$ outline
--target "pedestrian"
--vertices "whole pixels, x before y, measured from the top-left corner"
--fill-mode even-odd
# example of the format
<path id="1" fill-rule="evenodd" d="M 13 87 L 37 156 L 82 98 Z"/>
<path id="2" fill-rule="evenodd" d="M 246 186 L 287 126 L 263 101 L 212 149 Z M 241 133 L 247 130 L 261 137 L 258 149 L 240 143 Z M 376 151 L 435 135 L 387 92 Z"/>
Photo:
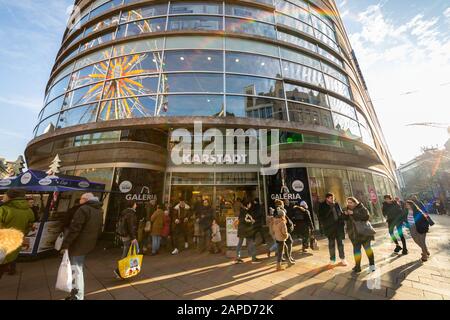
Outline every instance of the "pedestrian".
<path id="1" fill-rule="evenodd" d="M 151 223 L 151 227 L 152 247 L 152 253 L 151 255 L 153 256 L 159 253 L 159 250 L 161 245 L 161 241 L 164 225 L 164 213 L 161 207 L 162 206 L 158 204 L 155 211 L 152 215 L 150 219 Z"/>
<path id="2" fill-rule="evenodd" d="M 396 247 L 393 251 L 398 254 L 401 250 L 403 255 L 407 255 L 408 253 L 406 242 L 403 232 L 403 226 L 406 217 L 404 212 L 399 204 L 395 201 L 393 199 L 391 195 L 384 195 L 384 201 L 382 207 L 382 211 L 383 215 L 387 220 L 389 233 L 392 241 L 395 243 Z M 402 243 L 402 246 L 400 246 L 396 236 L 394 230 L 395 228 Z"/>
<path id="3" fill-rule="evenodd" d="M 199 217 L 199 222 L 201 234 L 199 245 L 199 252 L 203 252 L 206 250 L 211 238 L 211 228 L 212 222 L 214 218 L 214 211 L 211 206 L 208 199 L 204 199 L 202 206 L 198 208 L 197 216 Z"/>
<path id="4" fill-rule="evenodd" d="M 172 239 L 174 247 L 174 250 L 172 251 L 172 255 L 175 255 L 179 253 L 181 247 L 180 242 L 184 241 L 184 248 L 188 250 L 189 246 L 188 240 L 189 232 L 190 207 L 184 200 L 185 199 L 180 199 L 179 203 L 173 208 L 172 227 Z"/>
<path id="5" fill-rule="evenodd" d="M 21 231 L 14 229 L 0 229 L 0 280 L 2 277 L 3 273 L 7 271 L 7 265 L 3 264 L 7 257 L 20 248 L 23 242 L 24 235 Z"/>
<path id="6" fill-rule="evenodd" d="M 422 252 L 421 261 L 426 262 L 430 255 L 426 242 L 426 235 L 429 231 L 429 223 L 425 213 L 418 207 L 414 201 L 408 200 L 406 201 L 407 219 L 407 225 L 410 231 L 411 236 L 416 244 L 421 248 Z"/>
<path id="7" fill-rule="evenodd" d="M 418 195 L 415 195 L 411 197 L 411 199 L 414 203 L 423 213 L 427 213 L 426 207 L 424 203 L 420 200 L 419 199 L 417 196 Z"/>
<path id="8" fill-rule="evenodd" d="M 236 263 L 241 263 L 245 262 L 241 258 L 241 250 L 244 240 L 246 241 L 247 249 L 249 256 L 251 256 L 253 262 L 257 262 L 261 261 L 256 257 L 256 249 L 254 241 L 254 231 L 253 226 L 255 221 L 250 212 L 251 205 L 248 203 L 243 203 L 239 217 L 238 229 L 238 233 L 237 235 L 239 239 L 236 250 Z"/>
<path id="9" fill-rule="evenodd" d="M 35 220 L 33 211 L 31 209 L 25 197 L 26 195 L 25 191 L 18 189 L 9 189 L 3 198 L 3 203 L 0 207 L 0 229 L 15 229 L 21 232 L 26 236 Z M 0 273 L 6 272 L 12 276 L 16 274 L 16 261 L 22 248 L 19 248 L 7 255 L 0 267 Z"/>
<path id="10" fill-rule="evenodd" d="M 199 249 L 200 242 L 202 237 L 202 234 L 200 224 L 200 217 L 197 216 L 197 214 L 195 214 L 194 219 L 194 228 L 193 241 L 196 248 Z"/>
<path id="11" fill-rule="evenodd" d="M 353 197 L 349 197 L 347 200 L 347 210 L 344 211 L 345 217 L 347 221 L 347 230 L 348 234 L 353 246 L 354 258 L 355 262 L 355 266 L 352 270 L 356 273 L 361 273 L 361 262 L 362 258 L 361 249 L 363 247 L 369 260 L 369 270 L 374 273 L 375 269 L 375 262 L 374 253 L 372 248 L 371 243 L 374 239 L 373 235 L 362 234 L 357 231 L 356 223 L 369 221 L 370 217 L 369 211 L 363 204 Z"/>
<path id="12" fill-rule="evenodd" d="M 277 214 L 273 220 L 273 230 L 275 239 L 277 243 L 277 259 L 276 270 L 279 271 L 284 270 L 284 267 L 282 265 L 282 260 L 284 252 L 286 249 L 285 241 L 287 240 L 289 236 L 287 227 L 287 223 L 285 210 L 278 210 Z"/>
<path id="13" fill-rule="evenodd" d="M 268 248 L 267 253 L 268 258 L 270 258 L 271 254 L 271 252 L 277 252 L 277 241 L 276 241 L 274 232 L 273 228 L 273 224 L 275 216 L 275 209 L 271 208 L 269 208 L 269 211 L 267 216 L 266 217 L 266 222 L 269 230 L 269 234 L 273 240 L 273 242 L 272 246 Z"/>
<path id="14" fill-rule="evenodd" d="M 279 206 L 278 208 L 277 206 L 277 214 L 279 214 L 281 210 L 285 213 L 285 217 L 287 228 L 288 233 L 288 237 L 285 241 L 285 245 L 286 247 L 284 251 L 285 258 L 286 258 L 289 265 L 292 265 L 296 263 L 296 262 L 292 255 L 293 245 L 293 237 L 292 237 L 295 227 L 295 225 L 288 215 L 287 211 L 286 210 L 283 206 Z M 293 208 L 292 206 L 291 211 L 292 213 Z"/>
<path id="15" fill-rule="evenodd" d="M 151 217 L 156 210 L 157 202 L 154 198 L 144 204 L 145 215 L 144 228 L 143 233 L 142 250 L 144 254 L 147 252 L 147 248 L 151 247 L 150 246 L 151 240 L 151 231 L 146 228 L 147 224 L 151 223 Z M 141 226 L 142 228 L 142 223 Z"/>
<path id="16" fill-rule="evenodd" d="M 293 213 L 294 218 L 295 230 L 296 234 L 301 237 L 302 243 L 302 252 L 306 252 L 309 247 L 313 230 L 313 224 L 310 212 L 309 212 L 307 203 L 305 201 L 301 201 L 300 206 L 294 206 L 293 210 L 294 214 Z"/>
<path id="17" fill-rule="evenodd" d="M 263 229 L 264 218 L 259 198 L 255 198 L 252 203 L 253 203 L 251 207 L 251 212 L 250 214 L 254 217 L 255 221 L 254 228 L 254 238 L 256 244 L 256 234 L 260 234 L 262 240 L 262 244 L 266 244 L 266 242 Z"/>
<path id="18" fill-rule="evenodd" d="M 397 204 L 401 207 L 402 211 L 405 211 L 405 202 L 398 197 L 394 197 L 396 198 L 394 199 Z"/>
<path id="19" fill-rule="evenodd" d="M 166 209 L 164 210 L 163 223 L 163 228 L 161 234 L 161 245 L 162 245 L 167 249 L 170 242 L 170 236 L 171 220 L 169 208 L 168 210 L 166 206 Z"/>
<path id="20" fill-rule="evenodd" d="M 102 203 L 91 193 L 86 193 L 81 196 L 80 201 L 80 206 L 74 215 L 69 227 L 69 231 L 65 236 L 61 248 L 62 255 L 68 249 L 73 275 L 73 288 L 71 294 L 65 300 L 84 300 L 84 278 L 83 267 L 86 256 L 95 249 L 98 239 L 101 234 L 103 225 L 103 214 Z"/>
<path id="21" fill-rule="evenodd" d="M 120 238 L 123 246 L 122 254 L 120 259 L 125 258 L 128 254 L 129 249 L 131 245 L 138 244 L 137 238 L 138 226 L 138 219 L 136 213 L 137 203 L 134 201 L 127 201 L 127 208 L 123 210 L 119 216 L 116 232 Z M 118 269 L 115 269 L 114 272 L 115 276 L 119 279 L 121 278 Z"/>
<path id="22" fill-rule="evenodd" d="M 319 209 L 319 218 L 324 234 L 328 239 L 330 259 L 330 265 L 334 265 L 336 262 L 336 243 L 339 253 L 339 257 L 341 260 L 341 265 L 346 266 L 348 265 L 345 256 L 344 246 L 343 242 L 345 238 L 345 223 L 341 206 L 335 200 L 335 196 L 331 193 L 327 193 L 325 197 L 325 201 L 320 204 Z"/>
<path id="23" fill-rule="evenodd" d="M 221 251 L 220 244 L 222 240 L 221 238 L 220 227 L 217 223 L 215 218 L 212 223 L 211 230 L 211 252 L 215 254 L 220 253 Z"/>

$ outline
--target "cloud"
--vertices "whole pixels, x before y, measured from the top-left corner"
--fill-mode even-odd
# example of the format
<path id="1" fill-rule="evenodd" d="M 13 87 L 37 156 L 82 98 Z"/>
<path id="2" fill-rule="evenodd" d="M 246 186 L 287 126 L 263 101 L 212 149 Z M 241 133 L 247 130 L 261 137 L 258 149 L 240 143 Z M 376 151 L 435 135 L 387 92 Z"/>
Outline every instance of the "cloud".
<path id="1" fill-rule="evenodd" d="M 42 108 L 42 102 L 37 100 L 33 100 L 23 99 L 15 97 L 14 98 L 8 97 L 4 97 L 0 96 L 0 103 L 8 104 L 12 106 L 24 108 L 37 112 L 38 111 Z"/>
<path id="2" fill-rule="evenodd" d="M 448 7 L 443 13 L 443 14 L 445 17 L 450 19 L 450 7 Z"/>

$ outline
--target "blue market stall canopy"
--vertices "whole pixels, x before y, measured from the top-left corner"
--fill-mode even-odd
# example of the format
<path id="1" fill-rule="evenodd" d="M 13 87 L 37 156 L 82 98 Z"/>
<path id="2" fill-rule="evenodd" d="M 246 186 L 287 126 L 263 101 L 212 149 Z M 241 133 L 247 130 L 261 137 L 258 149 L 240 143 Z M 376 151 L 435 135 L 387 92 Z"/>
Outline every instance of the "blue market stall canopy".
<path id="1" fill-rule="evenodd" d="M 104 184 L 91 182 L 85 178 L 81 177 L 71 176 L 59 174 L 56 176 L 50 176 L 46 173 L 42 171 L 29 170 L 17 176 L 0 180 L 0 190 L 7 190 L 12 188 L 23 189 L 32 192 L 62 192 L 75 191 L 98 192 L 103 192 L 105 188 Z"/>

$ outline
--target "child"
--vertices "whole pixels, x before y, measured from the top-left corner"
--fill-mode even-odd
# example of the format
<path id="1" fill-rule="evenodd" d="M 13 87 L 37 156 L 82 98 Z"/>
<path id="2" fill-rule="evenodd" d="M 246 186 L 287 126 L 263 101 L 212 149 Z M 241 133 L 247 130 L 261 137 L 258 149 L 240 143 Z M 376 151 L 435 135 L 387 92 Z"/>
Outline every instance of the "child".
<path id="1" fill-rule="evenodd" d="M 273 230 L 275 238 L 277 242 L 277 258 L 276 271 L 280 271 L 284 269 L 281 264 L 284 251 L 285 251 L 285 242 L 289 236 L 288 229 L 286 223 L 287 222 L 286 218 L 286 214 L 283 208 L 277 211 L 277 216 L 273 220 Z"/>
<path id="2" fill-rule="evenodd" d="M 212 223 L 211 230 L 212 230 L 211 241 L 211 252 L 216 254 L 221 252 L 220 246 L 221 238 L 220 227 L 217 223 L 215 219 L 214 219 Z"/>
<path id="3" fill-rule="evenodd" d="M 194 235 L 193 240 L 194 244 L 198 249 L 199 242 L 202 235 L 201 233 L 200 222 L 199 224 L 200 219 L 197 217 L 195 218 L 194 227 Z"/>

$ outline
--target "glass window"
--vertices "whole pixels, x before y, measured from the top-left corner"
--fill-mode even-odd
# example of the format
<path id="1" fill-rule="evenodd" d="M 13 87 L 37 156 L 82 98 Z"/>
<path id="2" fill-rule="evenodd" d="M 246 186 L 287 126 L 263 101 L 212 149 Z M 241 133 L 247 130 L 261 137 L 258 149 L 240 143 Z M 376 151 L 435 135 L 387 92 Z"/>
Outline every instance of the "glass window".
<path id="1" fill-rule="evenodd" d="M 141 40 L 126 42 L 128 43 L 117 45 L 115 46 L 113 52 L 113 57 L 135 53 L 151 51 L 157 51 L 163 49 L 164 39 L 162 38 L 153 38 L 151 39 Z"/>
<path id="2" fill-rule="evenodd" d="M 80 46 L 80 53 L 84 51 L 92 48 L 96 46 L 100 45 L 113 39 L 113 34 L 111 31 L 110 33 L 104 34 L 101 36 L 91 40 L 90 41 L 85 43 Z"/>
<path id="3" fill-rule="evenodd" d="M 255 77 L 235 75 L 226 75 L 226 92 L 229 93 L 239 94 L 254 95 L 284 98 L 283 87 L 283 82 L 279 80 Z"/>
<path id="4" fill-rule="evenodd" d="M 278 14 L 276 14 L 278 24 L 282 24 L 292 28 L 296 30 L 301 31 L 307 33 L 314 36 L 314 32 L 312 27 L 303 22 L 285 15 L 276 13 Z"/>
<path id="5" fill-rule="evenodd" d="M 244 51 L 256 54 L 266 55 L 278 57 L 279 55 L 279 50 L 278 46 L 261 42 L 253 41 L 244 39 L 232 38 L 226 38 L 225 49 L 232 51 Z"/>
<path id="6" fill-rule="evenodd" d="M 97 62 L 109 59 L 111 55 L 111 48 L 113 47 L 109 47 L 109 48 L 94 52 L 78 60 L 77 61 L 74 69 L 77 70 Z"/>
<path id="7" fill-rule="evenodd" d="M 324 57 L 334 62 L 338 65 L 342 67 L 343 67 L 343 63 L 341 59 L 337 58 L 337 57 L 330 53 L 326 50 L 325 50 L 320 47 L 318 47 L 318 53 Z"/>
<path id="8" fill-rule="evenodd" d="M 79 70 L 73 73 L 70 79 L 70 83 L 69 88 L 72 89 L 91 84 L 97 82 L 105 80 L 108 68 L 108 63 L 109 62 L 105 61 L 100 63 L 94 64 Z"/>
<path id="9" fill-rule="evenodd" d="M 281 76 L 280 63 L 279 59 L 272 58 L 258 55 L 247 54 L 243 53 L 227 52 L 226 55 L 226 71 L 229 72 L 252 74 L 266 76 L 276 78 L 280 78 Z"/>
<path id="10" fill-rule="evenodd" d="M 48 133 L 52 131 L 56 128 L 56 123 L 58 119 L 59 115 L 58 113 L 57 115 L 53 116 L 42 121 L 39 125 L 36 132 L 36 136 L 39 136 L 43 134 Z"/>
<path id="11" fill-rule="evenodd" d="M 118 78 L 123 77 L 136 76 L 151 73 L 157 73 L 161 68 L 162 61 L 161 60 L 161 55 L 158 51 L 153 53 L 144 53 L 131 55 L 113 59 L 111 60 L 110 65 L 107 76 L 107 79 Z"/>
<path id="12" fill-rule="evenodd" d="M 234 117 L 240 117 L 259 118 L 266 119 L 287 120 L 287 115 L 284 101 L 271 99 L 253 97 L 235 96 L 227 96 L 227 116 Z"/>
<path id="13" fill-rule="evenodd" d="M 355 108 L 347 103 L 339 99 L 329 96 L 330 106 L 332 110 L 343 114 L 353 119 L 357 119 L 356 118 Z"/>
<path id="14" fill-rule="evenodd" d="M 158 5 L 153 5 L 137 8 L 132 9 L 124 12 L 122 13 L 120 21 L 121 23 L 128 22 L 136 20 L 139 20 L 152 17 L 166 15 L 167 13 L 167 4 L 160 4 Z"/>
<path id="15" fill-rule="evenodd" d="M 322 70 L 327 74 L 332 76 L 336 78 L 342 82 L 348 85 L 348 80 L 347 76 L 335 68 L 325 63 L 322 63 Z"/>
<path id="16" fill-rule="evenodd" d="M 178 30 L 223 30 L 223 20 L 221 17 L 205 16 L 174 16 L 169 18 L 169 22 L 168 29 L 173 31 Z"/>
<path id="17" fill-rule="evenodd" d="M 103 82 L 101 82 L 90 86 L 86 86 L 75 90 L 68 93 L 65 98 L 63 106 L 63 109 L 67 109 L 82 104 L 90 103 L 101 99 L 102 92 L 103 88 Z"/>
<path id="18" fill-rule="evenodd" d="M 291 62 L 283 61 L 283 73 L 284 77 L 296 80 L 305 82 L 319 86 L 324 87 L 324 82 L 322 73 L 316 70 L 302 65 L 296 64 Z"/>
<path id="19" fill-rule="evenodd" d="M 226 3 L 226 15 L 236 16 L 241 17 L 251 18 L 255 20 L 259 20 L 271 23 L 274 23 L 274 16 L 272 12 L 267 11 L 255 8 L 256 7 L 247 7 L 238 5 L 230 4 Z"/>
<path id="20" fill-rule="evenodd" d="M 211 3 L 193 2 L 186 2 L 172 2 L 170 9 L 170 14 L 222 14 L 222 4 L 220 3 L 215 4 Z"/>
<path id="21" fill-rule="evenodd" d="M 223 116 L 224 112 L 224 105 L 223 96 L 213 95 L 167 95 L 161 97 L 160 106 L 157 111 L 157 115 L 162 116 Z"/>
<path id="22" fill-rule="evenodd" d="M 328 89 L 337 93 L 349 99 L 351 99 L 350 91 L 348 86 L 336 79 L 327 75 L 328 74 L 324 74 L 325 83 L 327 88 Z"/>
<path id="23" fill-rule="evenodd" d="M 184 36 L 180 37 L 174 36 L 176 37 L 167 37 L 166 42 L 166 49 L 216 49 L 220 50 L 223 49 L 223 38 L 219 37 L 199 36 Z"/>
<path id="24" fill-rule="evenodd" d="M 124 99 L 118 99 L 100 102 L 99 121 L 103 121 L 123 119 L 132 118 L 149 117 L 153 117 L 155 109 L 156 101 L 156 96 L 147 96 L 143 97 L 132 97 Z"/>
<path id="25" fill-rule="evenodd" d="M 316 17 L 317 16 L 312 15 L 312 19 L 314 28 L 315 28 L 327 36 L 332 40 L 336 42 L 336 37 L 333 29 L 331 28 L 321 20 Z"/>
<path id="26" fill-rule="evenodd" d="M 275 26 L 264 23 L 252 21 L 253 20 L 246 20 L 234 18 L 226 18 L 226 31 L 230 32 L 239 33 L 243 33 L 255 35 L 275 39 L 276 37 L 276 31 Z"/>
<path id="27" fill-rule="evenodd" d="M 223 53 L 220 51 L 194 50 L 179 50 L 175 51 L 166 51 L 165 54 L 164 71 L 216 71 L 223 72 Z"/>
<path id="28" fill-rule="evenodd" d="M 317 53 L 317 46 L 314 44 L 306 40 L 296 36 L 286 33 L 279 31 L 278 32 L 278 40 L 284 41 L 312 51 Z"/>
<path id="29" fill-rule="evenodd" d="M 122 78 L 106 82 L 105 87 L 103 93 L 103 99 L 110 99 L 124 97 L 156 94 L 158 89 L 158 76 L 140 76 L 138 77 Z"/>
<path id="30" fill-rule="evenodd" d="M 290 117 L 290 121 L 297 122 L 303 125 L 308 125 L 321 126 L 330 128 L 332 127 L 331 120 L 331 112 L 329 111 L 316 108 L 295 103 L 289 102 L 288 105 L 289 113 Z"/>
<path id="31" fill-rule="evenodd" d="M 321 69 L 321 65 L 319 61 L 319 60 L 310 57 L 301 53 L 291 50 L 283 48 L 281 48 L 281 57 L 284 59 L 288 60 L 314 68 L 319 70 Z"/>
<path id="32" fill-rule="evenodd" d="M 290 100 L 307 103 L 325 107 L 329 107 L 327 99 L 326 94 L 320 92 L 312 89 L 296 85 L 285 83 L 286 96 L 288 100 Z"/>
<path id="33" fill-rule="evenodd" d="M 62 107 L 64 99 L 64 96 L 61 96 L 61 97 L 54 100 L 47 105 L 43 111 L 43 113 L 41 119 L 43 119 L 60 111 Z"/>
<path id="34" fill-rule="evenodd" d="M 68 110 L 62 111 L 58 123 L 58 128 L 64 128 L 77 125 L 86 123 L 95 122 L 97 113 L 97 103 L 86 105 L 80 107 L 74 108 Z"/>
<path id="35" fill-rule="evenodd" d="M 121 133 L 121 131 L 113 131 L 109 132 L 101 132 L 90 134 L 83 135 L 74 137 L 75 138 L 70 138 L 71 142 L 69 146 L 77 146 L 92 145 L 106 143 L 110 143 L 120 141 Z"/>
<path id="36" fill-rule="evenodd" d="M 350 118 L 333 113 L 333 120 L 335 128 L 335 129 L 344 134 L 352 138 L 359 137 L 361 137 L 361 135 L 358 123 Z"/>
<path id="37" fill-rule="evenodd" d="M 170 74 L 164 75 L 165 79 L 162 86 L 162 91 L 165 93 L 173 93 L 177 92 L 194 93 L 223 93 L 223 74 L 213 74 L 191 73 L 183 73 L 181 74 Z"/>
<path id="38" fill-rule="evenodd" d="M 345 170 L 331 169 L 322 169 L 326 192 L 330 192 L 334 194 L 337 202 L 341 204 L 344 207 L 346 203 L 346 198 L 352 196 L 352 189 L 350 188 L 350 184 L 348 180 L 347 173 Z"/>
<path id="39" fill-rule="evenodd" d="M 285 14 L 300 20 L 308 24 L 311 24 L 309 16 L 309 13 L 304 9 L 300 7 L 290 3 L 286 1 L 277 1 L 276 6 L 277 11 L 281 12 Z"/>
<path id="40" fill-rule="evenodd" d="M 48 94 L 46 102 L 48 102 L 59 96 L 63 94 L 68 90 L 70 76 L 67 76 L 53 86 L 50 90 Z"/>
<path id="41" fill-rule="evenodd" d="M 118 29 L 116 37 L 117 39 L 125 37 L 138 35 L 148 33 L 161 32 L 165 30 L 166 20 L 165 18 L 156 18 L 152 19 L 142 20 L 122 25 Z"/>
<path id="42" fill-rule="evenodd" d="M 54 83 L 58 82 L 60 80 L 71 73 L 73 69 L 74 65 L 73 63 L 71 64 L 60 71 L 54 79 L 53 82 Z"/>
<path id="43" fill-rule="evenodd" d="M 109 27 L 119 22 L 119 16 L 118 14 L 114 16 L 101 21 L 85 29 L 84 37 L 86 37 L 92 33 L 97 32 L 101 30 Z"/>
<path id="44" fill-rule="evenodd" d="M 255 0 L 253 1 L 265 4 L 270 5 L 272 6 L 273 4 L 273 0 Z"/>
<path id="45" fill-rule="evenodd" d="M 375 149 L 375 144 L 374 139 L 372 133 L 370 129 L 360 125 L 361 133 L 362 137 L 362 141 L 366 144 L 370 146 Z"/>
<path id="46" fill-rule="evenodd" d="M 326 44 L 338 52 L 339 52 L 339 46 L 331 39 L 322 33 L 318 31 L 317 31 L 314 33 L 316 38 L 322 42 Z"/>
<path id="47" fill-rule="evenodd" d="M 102 5 L 91 11 L 90 15 L 90 19 L 92 19 L 97 16 L 103 14 L 103 13 L 116 7 L 121 5 L 122 4 L 122 0 L 113 0 L 109 2 Z"/>

